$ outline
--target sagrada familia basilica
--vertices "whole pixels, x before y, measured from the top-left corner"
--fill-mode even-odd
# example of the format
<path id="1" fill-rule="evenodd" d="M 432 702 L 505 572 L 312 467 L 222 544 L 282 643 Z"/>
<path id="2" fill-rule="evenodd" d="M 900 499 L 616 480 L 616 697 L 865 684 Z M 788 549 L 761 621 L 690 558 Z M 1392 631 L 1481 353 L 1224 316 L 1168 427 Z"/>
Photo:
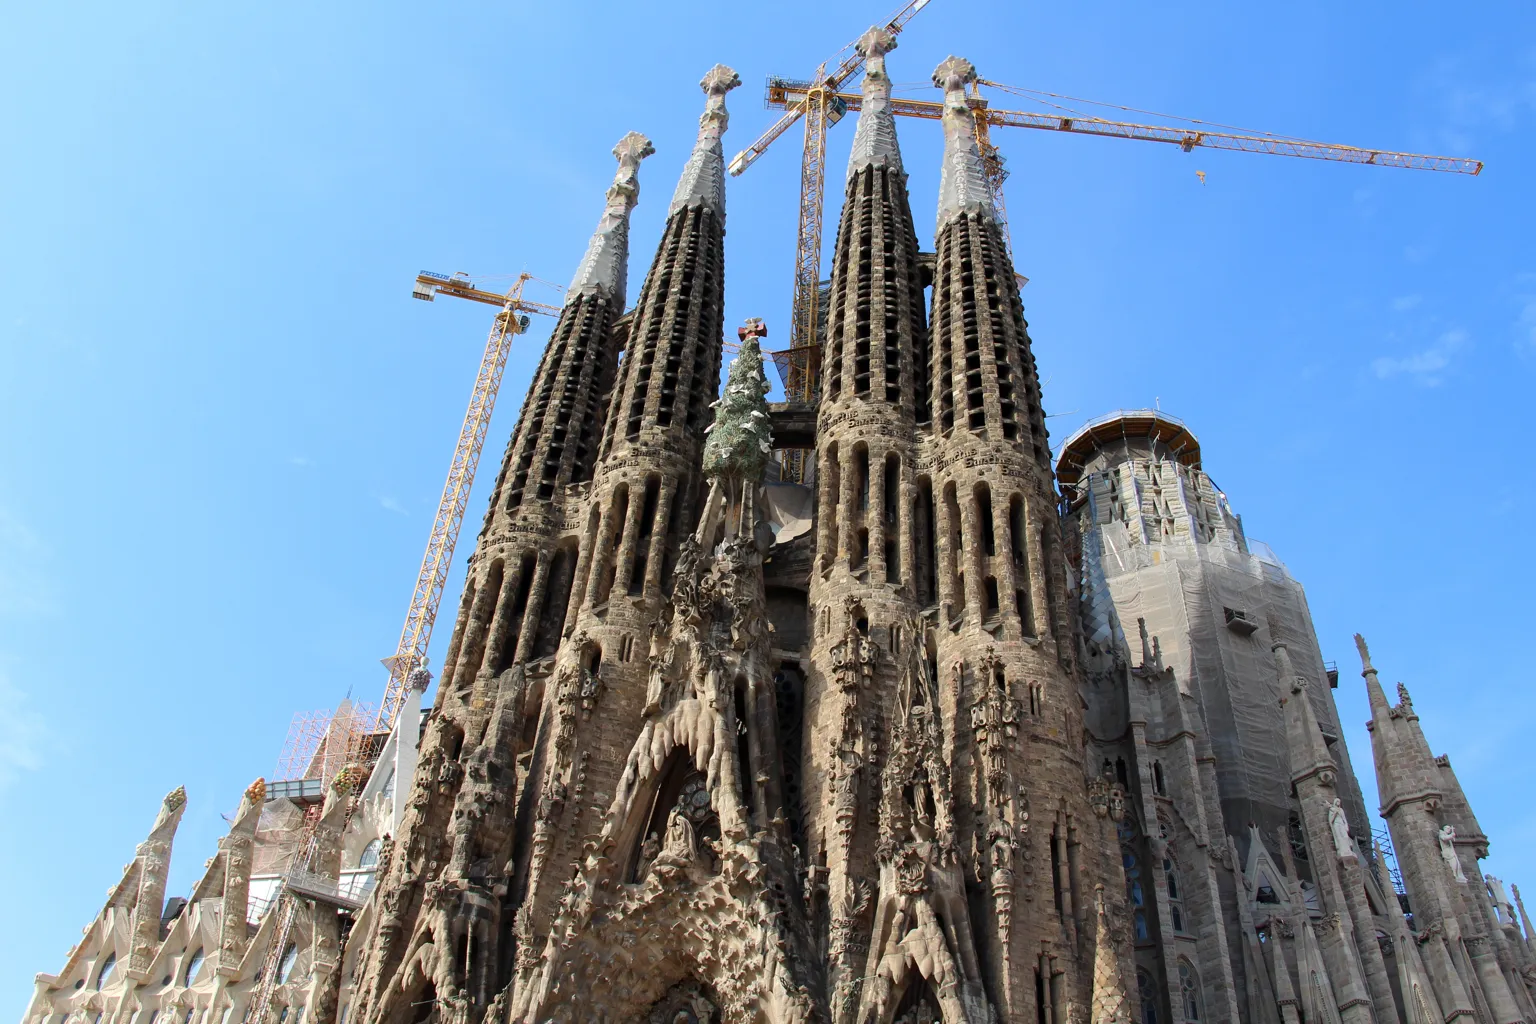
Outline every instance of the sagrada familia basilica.
<path id="1" fill-rule="evenodd" d="M 740 80 L 722 65 L 704 75 L 705 109 L 636 304 L 627 312 L 628 223 L 649 141 L 632 133 L 617 144 L 618 172 L 506 449 L 434 694 L 424 667 L 374 760 L 304 782 L 253 783 L 191 894 L 166 899 L 168 860 L 186 794 L 173 792 L 84 936 L 55 974 L 41 974 L 22 1024 L 933 1024 L 1536 1024 L 1536 950 L 1518 893 L 1478 870 L 1489 845 L 1446 757 L 1433 755 L 1406 689 L 1389 698 L 1359 637 L 1384 831 L 1373 833 L 1331 693 L 1340 675 L 1323 661 L 1300 583 L 1243 525 L 1205 471 L 1192 430 L 1159 410 L 1120 412 L 1092 421 L 1052 455 L 1021 297 L 974 138 L 967 60 L 949 57 L 933 75 L 945 99 L 943 165 L 932 254 L 919 251 L 884 65 L 894 38 L 874 29 L 859 42 L 868 61 L 828 294 L 819 403 L 812 409 L 768 405 L 758 321 L 748 321 L 722 391 L 726 95 Z M 776 448 L 815 448 L 811 487 L 778 478 Z"/>

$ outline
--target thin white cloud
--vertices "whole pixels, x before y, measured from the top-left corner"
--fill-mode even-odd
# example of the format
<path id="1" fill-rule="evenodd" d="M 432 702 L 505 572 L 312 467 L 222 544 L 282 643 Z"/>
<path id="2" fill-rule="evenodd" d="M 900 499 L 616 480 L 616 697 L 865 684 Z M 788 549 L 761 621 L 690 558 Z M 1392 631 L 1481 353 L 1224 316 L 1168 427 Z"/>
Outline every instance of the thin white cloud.
<path id="1" fill-rule="evenodd" d="M 1391 305 L 1393 310 L 1397 312 L 1405 312 L 1413 309 L 1420 305 L 1422 301 L 1422 296 L 1418 294 L 1402 296 L 1394 298 Z"/>
<path id="2" fill-rule="evenodd" d="M 1455 355 L 1469 345 L 1469 338 L 1465 330 L 1453 329 L 1443 333 L 1428 347 L 1402 357 L 1379 357 L 1370 364 L 1378 379 L 1387 379 L 1399 376 L 1410 376 L 1423 386 L 1432 387 L 1440 384 Z"/>
<path id="3" fill-rule="evenodd" d="M 55 585 L 43 566 L 51 553 L 42 538 L 8 507 L 0 506 L 0 613 L 34 615 L 52 613 L 57 606 Z"/>
<path id="4" fill-rule="evenodd" d="M 388 496 L 383 496 L 379 498 L 379 504 L 384 509 L 403 516 L 409 515 L 406 510 L 394 497 Z"/>
<path id="5" fill-rule="evenodd" d="M 1521 335 L 1517 338 L 1516 347 L 1523 354 L 1536 355 L 1536 297 L 1527 296 L 1517 322 Z"/>
<path id="6" fill-rule="evenodd" d="M 6 709 L 5 715 L 0 715 L 0 789 L 6 788 L 24 772 L 35 772 L 43 766 L 42 749 L 50 733 L 41 714 L 28 708 L 25 694 L 11 683 L 7 677 L 0 675 L 0 702 Z"/>
<path id="7" fill-rule="evenodd" d="M 1536 60 L 1528 60 L 1526 70 L 1490 80 L 1486 67 L 1463 55 L 1440 59 L 1422 79 L 1421 89 L 1428 94 L 1438 115 L 1437 135 L 1440 142 L 1453 151 L 1464 152 L 1489 133 L 1508 134 L 1529 126 L 1536 109 Z"/>
<path id="8" fill-rule="evenodd" d="M 306 467 L 313 466 L 314 462 L 309 458 L 302 456 L 293 456 L 288 459 L 288 464 L 298 467 Z"/>
<path id="9" fill-rule="evenodd" d="M 1517 334 L 1514 344 L 1516 352 L 1523 357 L 1536 357 L 1536 273 L 1527 272 L 1516 275 L 1516 289 L 1515 300 L 1521 308 L 1515 323 Z"/>

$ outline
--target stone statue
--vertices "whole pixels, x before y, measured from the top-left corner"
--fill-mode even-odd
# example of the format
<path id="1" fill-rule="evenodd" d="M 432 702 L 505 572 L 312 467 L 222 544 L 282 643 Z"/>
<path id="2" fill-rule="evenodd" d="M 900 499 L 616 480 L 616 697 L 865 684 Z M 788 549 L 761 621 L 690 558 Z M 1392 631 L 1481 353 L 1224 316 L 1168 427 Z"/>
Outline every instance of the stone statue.
<path id="1" fill-rule="evenodd" d="M 1448 824 L 1439 829 L 1438 838 L 1442 858 L 1450 869 L 1456 882 L 1460 884 L 1466 884 L 1467 880 L 1454 847 L 1454 841 L 1456 837 L 1456 831 L 1454 827 Z"/>
<path id="2" fill-rule="evenodd" d="M 636 873 L 637 879 L 643 879 L 647 874 L 651 865 L 655 862 L 661 850 L 661 846 L 656 833 L 653 830 L 641 845 L 639 862 Z"/>
<path id="3" fill-rule="evenodd" d="M 668 661 L 665 655 L 664 632 L 660 619 L 652 627 L 648 656 L 648 662 L 650 671 L 644 710 L 644 714 L 652 714 L 660 710 L 665 694 L 666 681 L 665 677 Z"/>
<path id="4" fill-rule="evenodd" d="M 680 867 L 693 862 L 697 854 L 696 841 L 693 826 L 680 807 L 675 807 L 670 811 L 663 848 L 656 859 L 656 864 Z"/>
<path id="5" fill-rule="evenodd" d="M 681 615 L 685 621 L 697 620 L 699 613 L 698 575 L 701 551 L 698 542 L 691 536 L 685 536 L 680 543 L 673 575 L 673 604 L 677 614 Z"/>
<path id="6" fill-rule="evenodd" d="M 1349 825 L 1340 799 L 1335 797 L 1328 810 L 1328 822 L 1337 855 L 1342 859 L 1358 859 L 1350 835 Z"/>

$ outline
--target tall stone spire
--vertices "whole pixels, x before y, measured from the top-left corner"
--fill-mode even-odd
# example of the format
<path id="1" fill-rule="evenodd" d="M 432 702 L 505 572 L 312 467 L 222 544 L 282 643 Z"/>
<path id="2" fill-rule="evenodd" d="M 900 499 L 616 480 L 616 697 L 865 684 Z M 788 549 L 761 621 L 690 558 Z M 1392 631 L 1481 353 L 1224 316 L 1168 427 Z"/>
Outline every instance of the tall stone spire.
<path id="1" fill-rule="evenodd" d="M 1313 877 L 1325 913 L 1336 914 L 1337 924 L 1328 926 L 1320 936 L 1321 951 L 1341 999 L 1341 1017 L 1346 1020 L 1370 1021 L 1371 1015 L 1350 1000 L 1367 995 L 1378 1015 L 1394 1013 L 1394 999 L 1367 898 L 1362 866 L 1339 792 L 1339 770 L 1321 731 L 1309 692 L 1308 680 L 1295 670 L 1285 644 L 1276 642 L 1273 648 L 1286 720 L 1291 778 L 1299 806 Z"/>
<path id="2" fill-rule="evenodd" d="M 975 68 L 968 60 L 951 55 L 937 67 L 933 76 L 934 84 L 945 91 L 942 119 L 945 143 L 940 183 L 937 231 L 941 231 L 950 220 L 967 212 L 983 213 L 996 221 L 997 215 L 987 183 L 981 154 L 975 135 L 974 116 L 966 96 L 966 86 L 977 80 Z"/>
<path id="3" fill-rule="evenodd" d="M 723 307 L 724 163 L 721 139 L 729 121 L 724 96 L 741 82 L 735 70 L 717 64 L 699 82 L 707 98 L 696 142 L 675 189 L 663 235 L 635 308 L 621 375 L 614 390 L 599 456 L 604 459 L 626 444 L 638 441 L 642 434 L 660 429 L 696 452 L 708 405 L 718 384 Z"/>
<path id="4" fill-rule="evenodd" d="M 633 649 L 648 636 L 659 636 L 667 614 L 693 579 L 701 551 L 687 538 L 696 522 L 701 498 L 701 455 L 711 407 L 719 388 L 724 296 L 724 161 L 721 137 L 729 122 L 724 97 L 741 82 L 733 69 L 717 64 L 700 81 L 706 100 L 696 143 L 683 168 L 657 248 L 635 302 L 589 488 L 568 519 L 580 533 L 579 555 L 565 633 L 545 684 L 545 713 L 555 725 L 537 733 L 533 760 L 538 819 L 520 856 L 525 856 L 526 901 L 520 912 L 520 944 L 532 951 L 531 936 L 559 926 L 560 906 L 570 907 L 566 887 L 582 857 L 572 838 L 597 834 L 603 809 L 596 795 L 620 792 L 625 765 L 612 752 L 637 732 L 645 716 L 650 667 Z M 532 962 L 520 965 L 526 984 L 533 985 Z M 539 1000 L 530 988 L 519 999 Z"/>
<path id="5" fill-rule="evenodd" d="M 1295 672 L 1285 644 L 1276 643 L 1273 650 L 1277 663 L 1277 669 L 1285 714 L 1290 751 L 1291 778 L 1293 785 L 1319 774 L 1335 772 L 1336 766 L 1327 748 L 1308 695 L 1306 680 Z"/>
<path id="6" fill-rule="evenodd" d="M 217 967 L 220 973 L 230 977 L 236 975 L 249 944 L 249 931 L 246 921 L 250 878 L 253 861 L 255 834 L 266 795 L 266 786 L 263 779 L 258 778 L 246 790 L 228 834 L 219 841 L 219 848 L 225 859 L 222 903 L 221 939 Z"/>
<path id="7" fill-rule="evenodd" d="M 721 139 L 728 125 L 729 116 L 725 106 L 725 94 L 741 84 L 738 73 L 723 64 L 716 64 L 699 83 L 707 96 L 706 110 L 701 117 L 697 141 L 675 191 L 669 210 L 669 216 L 685 206 L 707 206 L 715 211 L 718 219 L 723 223 L 725 214 L 724 197 L 724 159 Z"/>
<path id="8" fill-rule="evenodd" d="M 1512 988 L 1497 964 L 1497 936 L 1492 929 L 1486 897 L 1471 894 L 1466 876 L 1480 877 L 1477 860 L 1487 855 L 1486 839 L 1479 833 L 1447 763 L 1432 754 L 1410 702 L 1389 705 L 1363 637 L 1355 635 L 1373 718 L 1369 724 L 1383 818 L 1387 823 L 1411 907 L 1422 959 L 1447 1021 L 1477 1017 L 1478 997 L 1498 1024 L 1508 1024 L 1523 1019 Z"/>
<path id="9" fill-rule="evenodd" d="M 1132 1019 L 1120 969 L 1120 959 L 1105 903 L 1104 884 L 1096 885 L 1095 904 L 1095 917 L 1093 989 L 1090 1017 L 1092 1024 L 1130 1024 Z"/>
<path id="10" fill-rule="evenodd" d="M 440 689 L 468 689 L 479 674 L 497 677 L 515 665 L 554 653 L 564 625 L 576 568 L 575 543 L 555 537 L 569 486 L 588 480 L 595 462 L 603 414 L 614 380 L 622 334 L 617 324 L 625 306 L 629 217 L 639 198 L 638 167 L 654 150 L 646 136 L 630 131 L 612 149 L 619 166 L 598 225 L 572 282 L 507 446 L 467 581 L 465 598 L 444 662 Z"/>
<path id="11" fill-rule="evenodd" d="M 1374 713 L 1377 708 L 1385 710 L 1390 706 L 1380 683 L 1378 673 L 1371 661 L 1370 654 L 1365 638 L 1360 634 L 1355 634 L 1354 638 L 1362 666 L 1362 676 L 1366 682 L 1369 705 Z"/>
<path id="12" fill-rule="evenodd" d="M 132 942 L 128 973 L 138 981 L 146 978 L 160 943 L 160 929 L 173 840 L 186 803 L 186 793 L 184 787 L 178 787 L 166 796 L 149 835 L 136 851 L 140 873 L 133 913 Z"/>
<path id="13" fill-rule="evenodd" d="M 884 166 L 899 174 L 903 170 L 896 131 L 894 114 L 890 108 L 891 81 L 885 70 L 885 55 L 897 47 L 896 36 L 885 29 L 871 26 L 855 44 L 858 51 L 866 60 L 866 70 L 861 89 L 863 99 L 850 155 L 847 175 L 850 179 L 866 166 Z"/>
<path id="14" fill-rule="evenodd" d="M 566 295 L 567 306 L 580 295 L 595 293 L 609 297 L 617 310 L 623 311 L 628 255 L 628 234 L 630 215 L 639 198 L 638 168 L 641 161 L 655 152 L 649 139 L 637 132 L 630 132 L 621 139 L 612 152 L 619 162 L 617 174 L 607 193 L 607 205 Z"/>

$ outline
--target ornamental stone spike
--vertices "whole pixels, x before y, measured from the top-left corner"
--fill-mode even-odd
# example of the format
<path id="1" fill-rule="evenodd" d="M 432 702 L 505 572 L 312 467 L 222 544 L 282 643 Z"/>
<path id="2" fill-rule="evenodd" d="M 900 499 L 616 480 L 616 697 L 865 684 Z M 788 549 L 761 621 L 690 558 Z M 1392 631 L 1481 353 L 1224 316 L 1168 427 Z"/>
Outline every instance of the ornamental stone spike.
<path id="1" fill-rule="evenodd" d="M 1366 682 L 1369 702 L 1374 714 L 1375 709 L 1380 708 L 1385 709 L 1389 706 L 1379 680 L 1377 671 L 1371 662 L 1369 650 L 1365 639 L 1362 635 L 1357 633 L 1354 638 L 1362 665 L 1362 676 Z"/>
<path id="2" fill-rule="evenodd" d="M 725 94 L 741 84 L 739 75 L 732 69 L 722 64 L 716 64 L 699 83 L 707 97 L 705 110 L 700 119 L 700 128 L 695 146 L 684 169 L 669 207 L 669 216 L 688 206 L 699 205 L 712 208 L 723 223 L 725 213 L 724 200 L 724 159 L 721 141 L 729 119 L 725 104 Z"/>
<path id="3" fill-rule="evenodd" d="M 649 138 L 637 132 L 630 132 L 621 139 L 612 151 L 619 164 L 615 178 L 607 193 L 607 204 L 582 261 L 566 294 L 566 305 L 580 294 L 597 293 L 610 298 L 614 306 L 621 311 L 624 307 L 627 271 L 629 217 L 639 197 L 638 171 L 641 160 L 655 152 Z"/>
<path id="4" fill-rule="evenodd" d="M 975 68 L 968 60 L 951 55 L 937 67 L 933 75 L 934 85 L 945 92 L 942 120 L 945 141 L 940 186 L 936 234 L 951 220 L 967 213 L 983 213 L 996 221 L 997 215 L 987 183 L 981 153 L 975 137 L 974 117 L 966 96 L 966 86 L 977 79 Z"/>
<path id="5" fill-rule="evenodd" d="M 866 72 L 861 88 L 863 99 L 850 154 L 847 177 L 852 179 L 864 166 L 883 165 L 899 173 L 902 169 L 894 117 L 890 105 L 892 83 L 885 69 L 885 55 L 898 46 L 895 35 L 879 27 L 871 27 L 855 44 L 859 53 L 866 58 Z"/>

